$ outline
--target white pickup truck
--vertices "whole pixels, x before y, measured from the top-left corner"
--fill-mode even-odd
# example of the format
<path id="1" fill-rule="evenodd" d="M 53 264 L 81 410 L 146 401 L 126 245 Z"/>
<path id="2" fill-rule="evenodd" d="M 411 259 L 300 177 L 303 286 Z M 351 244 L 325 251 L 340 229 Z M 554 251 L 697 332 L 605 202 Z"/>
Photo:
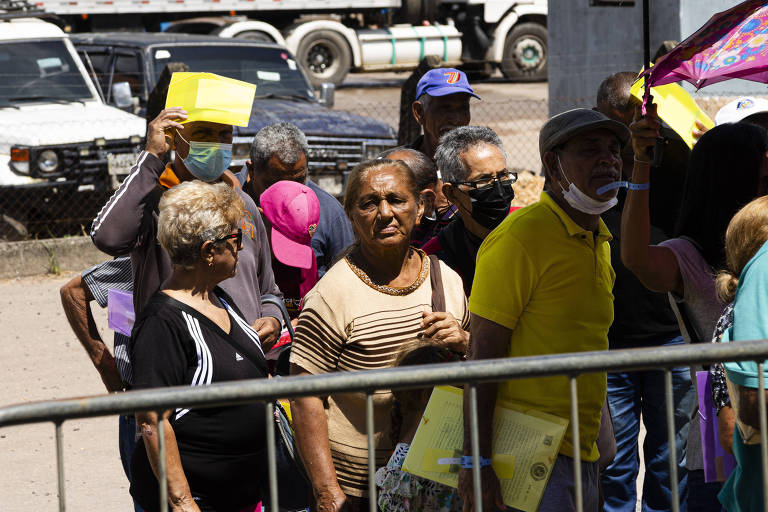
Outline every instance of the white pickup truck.
<path id="1" fill-rule="evenodd" d="M 51 223 L 44 215 L 61 209 L 81 218 L 75 222 L 86 223 L 95 212 L 76 212 L 83 203 L 83 194 L 97 194 L 112 191 L 129 171 L 141 146 L 146 129 L 146 121 L 142 118 L 104 103 L 67 35 L 55 25 L 36 18 L 3 17 L 0 11 L 0 65 L 3 77 L 0 87 L 0 213 L 7 223 L 26 229 L 29 223 Z M 70 205 L 52 204 L 63 200 L 74 202 Z M 59 197 L 50 196 L 55 191 Z"/>

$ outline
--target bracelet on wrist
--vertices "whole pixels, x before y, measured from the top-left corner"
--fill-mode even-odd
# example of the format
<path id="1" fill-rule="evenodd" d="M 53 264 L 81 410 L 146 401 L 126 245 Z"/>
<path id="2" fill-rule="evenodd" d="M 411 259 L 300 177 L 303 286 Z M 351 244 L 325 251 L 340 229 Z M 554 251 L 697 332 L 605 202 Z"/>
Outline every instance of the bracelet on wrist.
<path id="1" fill-rule="evenodd" d="M 630 190 L 638 190 L 640 191 L 645 190 L 649 190 L 650 188 L 650 182 L 640 183 L 636 183 L 628 182 L 627 187 Z"/>
<path id="2" fill-rule="evenodd" d="M 453 457 L 439 458 L 437 462 L 439 466 L 440 465 L 459 465 L 463 468 L 473 468 L 473 457 L 465 455 L 460 457 Z M 480 468 L 492 465 L 491 464 L 491 458 L 479 457 L 480 463 Z"/>
<path id="3" fill-rule="evenodd" d="M 651 164 L 651 162 L 650 160 L 646 160 L 638 159 L 635 155 L 634 158 L 634 162 L 645 164 Z"/>
<path id="4" fill-rule="evenodd" d="M 650 182 L 642 183 L 633 183 L 629 181 L 617 181 L 598 188 L 596 192 L 601 195 L 610 190 L 620 188 L 626 188 L 630 190 L 646 190 L 650 189 Z"/>
<path id="5" fill-rule="evenodd" d="M 473 456 L 461 456 L 461 468 L 473 468 Z M 479 457 L 480 467 L 491 466 L 491 459 L 489 458 Z"/>

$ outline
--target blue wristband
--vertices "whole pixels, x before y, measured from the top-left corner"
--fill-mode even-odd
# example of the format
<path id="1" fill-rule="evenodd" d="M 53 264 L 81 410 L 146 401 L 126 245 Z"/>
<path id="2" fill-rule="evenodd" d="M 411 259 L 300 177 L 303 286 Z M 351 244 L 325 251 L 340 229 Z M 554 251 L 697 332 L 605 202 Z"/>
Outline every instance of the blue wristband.
<path id="1" fill-rule="evenodd" d="M 461 456 L 461 468 L 473 468 L 473 456 Z M 489 458 L 480 457 L 480 467 L 491 466 L 491 459 Z"/>
<path id="2" fill-rule="evenodd" d="M 627 181 L 617 181 L 599 188 L 596 192 L 600 195 L 610 190 L 618 188 L 627 188 L 630 190 L 650 190 L 650 184 L 649 182 L 638 184 Z"/>

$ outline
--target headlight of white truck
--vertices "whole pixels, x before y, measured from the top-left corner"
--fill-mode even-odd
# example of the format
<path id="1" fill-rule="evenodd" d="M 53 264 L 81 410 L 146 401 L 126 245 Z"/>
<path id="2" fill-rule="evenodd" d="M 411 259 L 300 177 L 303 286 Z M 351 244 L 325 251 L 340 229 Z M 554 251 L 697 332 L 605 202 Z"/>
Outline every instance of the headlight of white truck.
<path id="1" fill-rule="evenodd" d="M 59 158 L 56 152 L 52 150 L 45 150 L 40 153 L 37 159 L 37 166 L 40 171 L 44 173 L 50 173 L 54 172 L 58 169 L 59 165 Z"/>
<path id="2" fill-rule="evenodd" d="M 17 174 L 29 175 L 29 164 L 30 152 L 28 148 L 23 148 L 11 147 L 11 154 L 10 165 Z"/>

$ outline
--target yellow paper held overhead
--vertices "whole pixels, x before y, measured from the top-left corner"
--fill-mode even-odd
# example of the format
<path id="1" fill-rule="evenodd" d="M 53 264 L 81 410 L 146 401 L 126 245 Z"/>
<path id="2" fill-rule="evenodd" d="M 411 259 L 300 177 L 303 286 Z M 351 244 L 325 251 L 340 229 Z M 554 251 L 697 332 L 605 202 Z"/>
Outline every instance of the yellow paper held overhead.
<path id="1" fill-rule="evenodd" d="M 166 108 L 173 107 L 182 107 L 188 112 L 188 119 L 184 122 L 205 121 L 244 127 L 248 126 L 256 88 L 255 84 L 233 79 L 210 73 L 176 72 L 171 76 L 166 103 Z"/>
<path id="2" fill-rule="evenodd" d="M 714 122 L 699 107 L 687 91 L 679 85 L 674 83 L 651 88 L 651 93 L 653 97 L 653 103 L 657 104 L 657 112 L 660 118 L 674 130 L 691 149 L 695 141 L 691 132 L 695 129 L 695 120 L 699 121 L 708 129 L 714 128 Z M 631 89 L 631 96 L 637 101 L 642 102 L 644 91 L 644 77 L 634 83 Z"/>

